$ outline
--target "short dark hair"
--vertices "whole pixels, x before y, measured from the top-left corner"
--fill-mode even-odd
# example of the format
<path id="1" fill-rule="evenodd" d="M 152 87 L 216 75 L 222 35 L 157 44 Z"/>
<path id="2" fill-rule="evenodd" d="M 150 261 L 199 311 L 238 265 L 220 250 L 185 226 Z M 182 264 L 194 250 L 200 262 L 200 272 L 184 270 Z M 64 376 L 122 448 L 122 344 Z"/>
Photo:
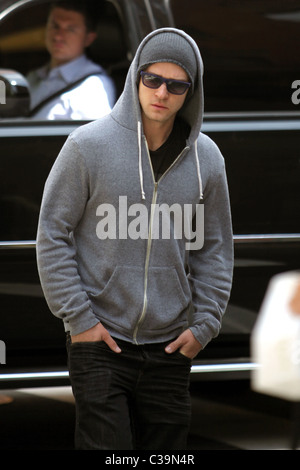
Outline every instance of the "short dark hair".
<path id="1" fill-rule="evenodd" d="M 96 3 L 95 1 L 79 0 L 58 0 L 51 3 L 49 14 L 55 8 L 60 8 L 71 11 L 75 11 L 82 14 L 84 16 L 86 25 L 88 31 L 96 31 L 97 27 L 97 22 L 98 16 L 96 13 L 96 9 L 94 8 Z"/>

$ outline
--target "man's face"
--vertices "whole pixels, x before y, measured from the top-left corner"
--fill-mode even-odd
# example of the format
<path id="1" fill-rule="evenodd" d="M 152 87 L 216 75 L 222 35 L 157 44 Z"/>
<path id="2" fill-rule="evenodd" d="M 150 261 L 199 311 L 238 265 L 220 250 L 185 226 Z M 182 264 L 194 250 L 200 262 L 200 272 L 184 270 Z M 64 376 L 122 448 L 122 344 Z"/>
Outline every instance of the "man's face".
<path id="1" fill-rule="evenodd" d="M 88 46 L 92 43 L 95 38 L 96 34 L 92 32 L 88 32 L 86 26 L 84 16 L 80 13 L 73 11 L 65 10 L 61 8 L 54 8 L 50 14 L 47 24 L 46 33 L 46 45 L 51 57 L 51 66 L 54 67 L 68 62 L 80 56 Z"/>
<path id="2" fill-rule="evenodd" d="M 186 97 L 187 91 L 182 95 L 176 95 L 169 92 L 168 91 L 164 82 L 158 89 L 152 89 L 144 86 L 140 79 L 139 90 L 139 99 L 142 111 L 143 119 L 149 122 L 169 123 L 173 124 L 176 115 L 183 105 Z M 165 78 L 185 81 L 189 81 L 188 76 L 184 69 L 177 65 L 172 63 L 161 62 L 161 63 L 152 64 L 145 70 Z"/>

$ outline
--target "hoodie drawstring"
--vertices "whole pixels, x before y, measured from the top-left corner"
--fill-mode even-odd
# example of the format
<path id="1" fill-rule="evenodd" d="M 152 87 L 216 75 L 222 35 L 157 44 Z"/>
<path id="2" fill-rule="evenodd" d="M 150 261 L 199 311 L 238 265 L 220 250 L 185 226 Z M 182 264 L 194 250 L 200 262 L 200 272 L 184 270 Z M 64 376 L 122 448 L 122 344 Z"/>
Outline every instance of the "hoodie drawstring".
<path id="1" fill-rule="evenodd" d="M 141 191 L 142 199 L 145 199 L 145 194 L 143 184 L 143 178 L 142 159 L 142 154 L 141 135 L 141 123 L 142 122 L 138 121 L 138 139 L 139 157 L 139 172 Z"/>
<path id="2" fill-rule="evenodd" d="M 200 168 L 200 164 L 198 156 L 197 145 L 197 141 L 196 139 L 194 144 L 195 146 L 195 155 L 197 171 L 198 181 L 199 185 L 199 189 L 200 201 L 204 200 L 203 199 L 203 190 L 201 174 Z"/>

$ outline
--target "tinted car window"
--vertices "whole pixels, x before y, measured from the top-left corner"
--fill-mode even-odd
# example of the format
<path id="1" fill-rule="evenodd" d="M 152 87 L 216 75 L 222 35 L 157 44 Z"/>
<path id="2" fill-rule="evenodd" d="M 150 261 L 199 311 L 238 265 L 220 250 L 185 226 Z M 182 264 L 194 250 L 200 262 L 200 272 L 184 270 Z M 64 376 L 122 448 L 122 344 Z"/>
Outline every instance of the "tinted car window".
<path id="1" fill-rule="evenodd" d="M 0 173 L 1 185 L 0 208 L 1 217 L 0 226 L 0 241 L 7 240 L 35 240 L 42 193 L 45 181 L 56 157 L 67 136 L 60 135 L 46 136 L 45 132 L 38 135 L 37 131 L 30 133 L 33 135 L 24 137 L 20 129 L 16 129 L 11 137 L 1 137 L 1 158 Z M 2 133 L 5 134 L 6 128 L 2 127 Z"/>
<path id="2" fill-rule="evenodd" d="M 300 175 L 299 152 L 299 130 L 285 129 L 276 132 L 276 121 L 269 121 L 264 129 L 251 130 L 251 125 L 244 124 L 246 130 L 211 134 L 220 146 L 226 162 L 226 168 L 230 193 L 234 234 L 300 233 L 300 222 L 299 218 L 300 208 L 299 187 Z"/>
<path id="3" fill-rule="evenodd" d="M 299 79 L 300 61 L 299 51 L 300 47 L 300 0 L 275 1 L 271 0 L 226 0 L 221 2 L 217 0 L 189 0 L 183 4 L 182 0 L 170 0 L 176 25 L 190 34 L 198 42 L 204 61 L 205 107 L 206 111 L 295 110 L 298 99 L 292 100 L 292 95 L 298 92 L 291 85 Z"/>

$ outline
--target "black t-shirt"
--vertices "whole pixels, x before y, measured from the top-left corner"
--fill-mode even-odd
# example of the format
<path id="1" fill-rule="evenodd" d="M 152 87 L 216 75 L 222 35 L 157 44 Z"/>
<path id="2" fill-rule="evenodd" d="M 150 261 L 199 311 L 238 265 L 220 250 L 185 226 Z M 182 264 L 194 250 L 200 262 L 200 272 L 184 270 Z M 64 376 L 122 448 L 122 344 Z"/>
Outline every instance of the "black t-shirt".
<path id="1" fill-rule="evenodd" d="M 190 132 L 190 128 L 184 121 L 180 119 L 176 119 L 174 123 L 173 129 L 170 135 L 166 141 L 161 147 L 154 151 L 150 151 L 150 155 L 156 182 L 160 178 L 171 165 L 178 156 L 182 151 L 186 145 L 186 140 Z"/>

